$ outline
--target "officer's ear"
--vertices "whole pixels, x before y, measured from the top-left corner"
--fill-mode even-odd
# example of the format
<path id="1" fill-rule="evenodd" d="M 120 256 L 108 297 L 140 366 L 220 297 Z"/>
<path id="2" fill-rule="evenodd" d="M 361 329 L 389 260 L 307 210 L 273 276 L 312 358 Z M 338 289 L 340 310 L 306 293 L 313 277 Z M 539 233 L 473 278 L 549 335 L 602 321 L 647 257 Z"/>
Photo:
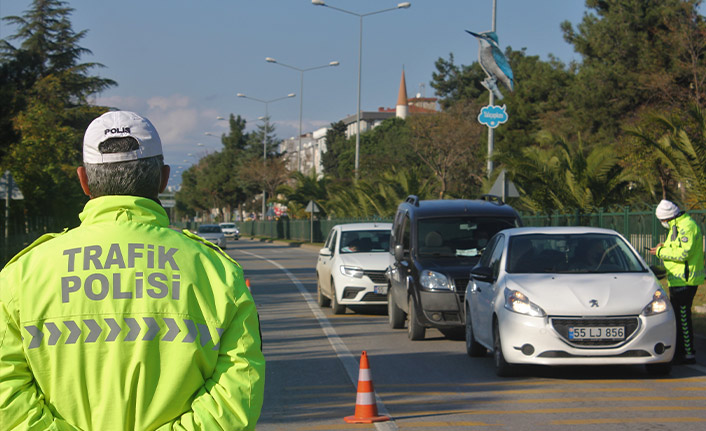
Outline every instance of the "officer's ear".
<path id="1" fill-rule="evenodd" d="M 168 183 L 168 181 L 170 173 L 170 166 L 165 164 L 162 168 L 161 177 L 160 188 L 159 192 L 161 193 L 165 190 Z"/>
<path id="2" fill-rule="evenodd" d="M 81 166 L 77 167 L 77 172 L 81 186 L 82 189 L 85 195 L 91 197 L 91 194 L 88 185 L 88 181 L 86 172 L 85 167 Z"/>

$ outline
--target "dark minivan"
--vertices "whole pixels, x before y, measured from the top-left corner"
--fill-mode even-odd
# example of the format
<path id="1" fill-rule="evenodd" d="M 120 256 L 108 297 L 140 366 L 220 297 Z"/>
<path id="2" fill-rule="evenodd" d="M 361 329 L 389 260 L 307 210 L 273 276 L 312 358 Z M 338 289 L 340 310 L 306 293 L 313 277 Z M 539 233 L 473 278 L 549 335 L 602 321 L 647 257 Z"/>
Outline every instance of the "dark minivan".
<path id="1" fill-rule="evenodd" d="M 394 221 L 390 243 L 391 263 L 387 273 L 390 284 L 388 292 L 388 311 L 390 327 L 396 329 L 403 328 L 407 319 L 408 335 L 411 340 L 425 339 L 426 328 L 437 328 L 449 338 L 462 338 L 464 329 L 463 315 L 464 293 L 469 280 L 469 271 L 476 264 L 488 241 L 493 235 L 502 229 L 522 226 L 519 214 L 511 207 L 495 196 L 485 195 L 479 200 L 419 200 L 417 196 L 410 195 L 398 208 Z"/>

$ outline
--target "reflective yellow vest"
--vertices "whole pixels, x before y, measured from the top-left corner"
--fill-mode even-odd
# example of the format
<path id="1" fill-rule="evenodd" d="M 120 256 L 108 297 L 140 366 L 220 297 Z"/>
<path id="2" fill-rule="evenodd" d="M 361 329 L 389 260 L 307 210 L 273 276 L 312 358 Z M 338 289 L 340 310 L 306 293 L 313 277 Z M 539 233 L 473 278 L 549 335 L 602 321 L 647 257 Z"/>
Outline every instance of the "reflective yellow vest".
<path id="1" fill-rule="evenodd" d="M 13 259 L 0 274 L 0 429 L 5 430 L 254 430 L 263 401 L 265 366 L 255 305 L 245 284 L 241 267 L 213 245 L 192 235 L 169 229 L 166 211 L 153 200 L 128 196 L 107 196 L 90 200 L 80 215 L 81 226 L 61 234 L 45 235 Z"/>
<path id="2" fill-rule="evenodd" d="M 704 265 L 703 236 L 699 226 L 687 213 L 682 215 L 670 221 L 666 241 L 657 251 L 657 257 L 663 260 L 667 273 L 669 286 L 699 285 L 704 283 Z"/>

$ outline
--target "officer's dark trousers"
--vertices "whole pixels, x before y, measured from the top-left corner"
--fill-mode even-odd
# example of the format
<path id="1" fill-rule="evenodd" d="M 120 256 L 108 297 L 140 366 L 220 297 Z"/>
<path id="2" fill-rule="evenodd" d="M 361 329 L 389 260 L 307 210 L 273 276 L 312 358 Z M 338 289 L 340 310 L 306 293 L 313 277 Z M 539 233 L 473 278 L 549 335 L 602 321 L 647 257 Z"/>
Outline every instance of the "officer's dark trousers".
<path id="1" fill-rule="evenodd" d="M 693 300 L 697 291 L 698 286 L 681 286 L 677 287 L 670 287 L 670 301 L 674 309 L 676 318 L 677 334 L 677 343 L 674 357 L 677 359 L 683 359 L 686 355 L 690 356 L 695 355 L 694 338 L 691 309 Z"/>

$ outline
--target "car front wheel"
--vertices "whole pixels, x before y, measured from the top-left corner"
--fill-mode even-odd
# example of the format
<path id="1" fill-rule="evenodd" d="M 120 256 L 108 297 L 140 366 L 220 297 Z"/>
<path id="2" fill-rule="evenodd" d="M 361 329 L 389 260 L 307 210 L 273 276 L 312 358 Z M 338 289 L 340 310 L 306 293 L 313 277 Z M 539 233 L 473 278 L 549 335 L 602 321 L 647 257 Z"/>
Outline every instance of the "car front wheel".
<path id="1" fill-rule="evenodd" d="M 321 287 L 320 281 L 317 273 L 317 302 L 320 307 L 328 307 L 330 304 L 330 299 L 323 295 L 323 293 Z"/>
<path id="2" fill-rule="evenodd" d="M 425 331 L 426 329 L 418 319 L 414 300 L 410 295 L 409 300 L 407 320 L 408 324 L 408 338 L 413 341 L 422 340 L 425 338 Z"/>
<path id="3" fill-rule="evenodd" d="M 334 282 L 335 281 L 331 280 L 331 306 L 333 314 L 337 315 L 346 313 L 345 312 L 345 305 L 342 305 L 338 303 L 336 291 Z"/>
<path id="4" fill-rule="evenodd" d="M 404 313 L 397 305 L 394 301 L 391 294 L 388 288 L 388 298 L 387 296 L 388 304 L 388 310 L 389 324 L 390 328 L 395 329 L 400 329 L 404 328 L 405 319 L 406 317 Z"/>
<path id="5" fill-rule="evenodd" d="M 467 304 L 466 309 L 465 335 L 466 349 L 468 356 L 473 357 L 481 357 L 485 355 L 487 351 L 487 349 L 477 342 L 474 335 L 472 324 L 471 316 L 469 308 Z"/>
<path id="6" fill-rule="evenodd" d="M 514 367 L 505 360 L 502 350 L 502 345 L 500 337 L 499 329 L 497 321 L 493 324 L 493 356 L 494 358 L 496 375 L 502 377 L 506 377 L 514 375 Z"/>

